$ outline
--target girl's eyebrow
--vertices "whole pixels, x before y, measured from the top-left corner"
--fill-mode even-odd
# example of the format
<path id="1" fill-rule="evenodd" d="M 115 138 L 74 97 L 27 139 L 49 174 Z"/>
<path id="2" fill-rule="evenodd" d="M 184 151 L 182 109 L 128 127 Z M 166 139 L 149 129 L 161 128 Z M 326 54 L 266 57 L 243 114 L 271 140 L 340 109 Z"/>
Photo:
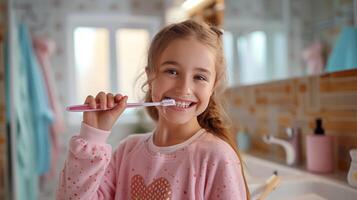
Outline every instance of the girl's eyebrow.
<path id="1" fill-rule="evenodd" d="M 211 75 L 211 72 L 207 69 L 199 67 L 195 68 L 196 71 L 199 71 L 205 73 L 209 75 Z"/>
<path id="2" fill-rule="evenodd" d="M 178 62 L 174 61 L 169 61 L 171 60 L 167 61 L 166 61 L 161 64 L 161 66 L 166 65 L 170 65 L 181 66 Z M 193 69 L 196 71 L 198 71 L 209 74 L 210 76 L 211 74 L 211 72 L 207 69 L 201 67 L 197 67 Z"/>
<path id="3" fill-rule="evenodd" d="M 169 60 L 164 62 L 160 65 L 172 65 L 181 66 L 180 63 L 179 63 L 175 61 Z M 193 70 L 203 72 L 208 74 L 212 74 L 211 73 L 208 69 L 200 67 L 197 67 Z"/>
<path id="4" fill-rule="evenodd" d="M 171 60 L 167 61 L 166 61 L 161 64 L 161 66 L 164 65 L 173 65 L 180 66 L 180 64 L 179 63 L 175 61 L 169 61 Z"/>

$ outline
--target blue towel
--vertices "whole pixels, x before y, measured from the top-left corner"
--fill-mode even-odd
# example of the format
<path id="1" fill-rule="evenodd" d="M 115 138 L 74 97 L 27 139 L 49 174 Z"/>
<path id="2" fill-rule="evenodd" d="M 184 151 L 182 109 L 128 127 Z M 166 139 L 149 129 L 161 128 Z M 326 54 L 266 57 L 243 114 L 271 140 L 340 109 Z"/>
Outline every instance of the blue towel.
<path id="1" fill-rule="evenodd" d="M 16 175 L 16 189 L 18 199 L 34 200 L 38 199 L 39 175 L 49 170 L 50 162 L 50 151 L 49 128 L 53 120 L 52 113 L 48 100 L 48 96 L 46 92 L 43 77 L 33 52 L 31 39 L 27 27 L 22 24 L 12 30 L 14 37 L 10 44 L 13 48 L 12 53 L 5 49 L 6 75 L 5 79 L 6 83 L 6 95 L 7 101 L 13 103 L 14 107 L 14 122 L 7 118 L 8 123 L 14 123 L 16 126 L 16 134 L 11 136 L 16 137 L 16 166 L 14 166 L 14 172 Z M 10 55 L 14 57 L 14 62 L 10 67 L 9 59 Z M 7 107 L 7 117 L 9 117 L 9 107 Z M 13 72 L 10 80 L 10 70 Z M 13 90 L 9 89 L 11 84 Z M 7 40 L 7 48 L 9 44 Z"/>
<path id="2" fill-rule="evenodd" d="M 357 68 L 357 28 L 351 27 L 345 27 L 336 41 L 335 45 L 332 52 L 329 57 L 326 69 L 327 72 L 331 72 L 350 69 L 355 68 Z"/>
<path id="3" fill-rule="evenodd" d="M 32 41 L 29 33 L 27 27 L 22 23 L 19 28 L 19 35 L 20 47 L 22 51 L 22 55 L 24 59 L 24 64 L 26 65 L 28 86 L 29 95 L 29 100 L 32 116 L 34 128 L 34 134 L 36 146 L 36 155 L 37 171 L 40 175 L 48 171 L 50 167 L 50 143 L 49 134 L 50 126 L 53 121 L 53 114 L 49 104 L 48 95 L 46 91 L 44 82 L 43 75 L 40 70 L 38 62 L 33 50 Z"/>

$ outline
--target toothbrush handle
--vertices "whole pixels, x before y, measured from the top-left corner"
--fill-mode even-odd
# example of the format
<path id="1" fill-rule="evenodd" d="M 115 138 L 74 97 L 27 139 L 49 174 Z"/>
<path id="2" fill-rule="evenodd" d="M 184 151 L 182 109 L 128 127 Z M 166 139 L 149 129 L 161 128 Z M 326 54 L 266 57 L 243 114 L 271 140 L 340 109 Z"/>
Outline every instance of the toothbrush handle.
<path id="1" fill-rule="evenodd" d="M 95 109 L 91 108 L 89 105 L 85 104 L 81 105 L 77 105 L 71 106 L 66 107 L 66 110 L 72 112 L 78 112 L 93 111 L 97 111 L 106 110 L 104 109 L 97 108 Z"/>
<path id="2" fill-rule="evenodd" d="M 127 108 L 133 108 L 143 106 L 151 106 L 160 105 L 157 103 L 154 105 L 152 104 L 154 103 L 127 103 L 126 109 Z"/>
<path id="3" fill-rule="evenodd" d="M 85 104 L 81 105 L 78 105 L 70 106 L 65 109 L 68 111 L 76 112 L 93 111 L 102 111 L 109 110 L 112 108 L 103 109 L 99 108 L 93 109 L 92 107 L 91 109 L 89 105 Z M 128 103 L 126 107 L 127 108 L 133 108 L 143 106 L 156 106 L 161 104 L 157 102 L 150 102 L 148 103 Z M 113 105 L 116 106 L 116 104 Z"/>

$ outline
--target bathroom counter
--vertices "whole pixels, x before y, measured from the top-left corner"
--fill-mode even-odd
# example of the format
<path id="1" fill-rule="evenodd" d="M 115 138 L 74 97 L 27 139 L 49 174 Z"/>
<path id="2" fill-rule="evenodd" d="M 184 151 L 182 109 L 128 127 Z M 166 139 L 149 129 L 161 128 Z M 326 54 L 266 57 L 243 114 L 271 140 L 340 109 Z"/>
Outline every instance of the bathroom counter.
<path id="1" fill-rule="evenodd" d="M 274 190 L 268 198 L 276 200 L 283 199 L 302 199 L 306 200 L 319 199 L 342 199 L 346 200 L 353 199 L 357 196 L 357 189 L 350 186 L 347 182 L 346 176 L 341 173 L 325 174 L 317 174 L 308 172 L 304 166 L 300 165 L 289 166 L 284 164 L 284 161 L 264 155 L 260 153 L 250 153 L 248 154 L 242 153 L 244 164 L 244 171 L 245 171 L 249 189 L 252 192 L 265 182 L 271 175 L 275 173 L 280 176 L 282 181 L 275 191 Z"/>
<path id="2" fill-rule="evenodd" d="M 306 165 L 305 163 L 302 163 L 291 165 L 290 166 L 285 163 L 285 160 L 272 155 L 263 154 L 263 153 L 256 151 L 251 151 L 247 153 L 242 153 L 243 155 L 245 154 L 256 157 L 262 159 L 282 165 L 302 172 L 307 173 L 313 176 L 317 176 L 326 178 L 332 180 L 339 181 L 343 182 L 348 185 L 347 182 L 347 172 L 343 172 L 335 170 L 335 172 L 331 173 L 314 173 L 307 170 Z"/>

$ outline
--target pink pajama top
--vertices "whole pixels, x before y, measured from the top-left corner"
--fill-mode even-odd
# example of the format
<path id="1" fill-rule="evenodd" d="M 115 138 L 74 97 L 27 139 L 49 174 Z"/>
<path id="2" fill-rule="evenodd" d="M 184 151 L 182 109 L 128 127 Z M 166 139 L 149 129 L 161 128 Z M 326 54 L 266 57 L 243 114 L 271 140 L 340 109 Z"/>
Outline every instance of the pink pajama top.
<path id="1" fill-rule="evenodd" d="M 246 199 L 246 193 L 244 181 L 241 171 L 241 164 L 235 152 L 227 143 L 203 129 L 200 130 L 183 143 L 166 147 L 158 147 L 153 142 L 153 133 L 132 135 L 121 141 L 117 149 L 112 153 L 110 145 L 105 142 L 110 132 L 97 129 L 82 123 L 79 135 L 71 138 L 68 155 L 61 173 L 56 196 L 57 200 L 68 199 L 83 199 L 88 200 L 92 199 L 121 200 L 137 199 L 158 200 L 186 200 L 193 199 L 197 200 L 206 199 L 240 200 Z"/>

